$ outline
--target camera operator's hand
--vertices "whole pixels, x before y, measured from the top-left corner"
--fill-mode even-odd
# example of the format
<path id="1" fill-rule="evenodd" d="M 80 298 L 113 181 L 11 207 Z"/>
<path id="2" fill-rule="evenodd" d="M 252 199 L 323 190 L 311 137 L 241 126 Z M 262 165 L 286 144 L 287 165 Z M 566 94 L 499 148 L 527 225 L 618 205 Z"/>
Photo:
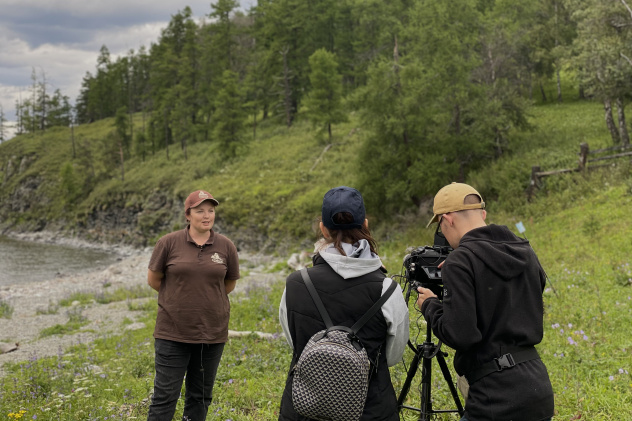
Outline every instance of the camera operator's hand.
<path id="1" fill-rule="evenodd" d="M 418 287 L 417 290 L 419 294 L 418 293 L 418 298 L 416 304 L 420 310 L 423 303 L 426 299 L 434 297 L 434 298 L 438 298 L 436 294 L 435 294 L 429 289 L 421 287 Z"/>

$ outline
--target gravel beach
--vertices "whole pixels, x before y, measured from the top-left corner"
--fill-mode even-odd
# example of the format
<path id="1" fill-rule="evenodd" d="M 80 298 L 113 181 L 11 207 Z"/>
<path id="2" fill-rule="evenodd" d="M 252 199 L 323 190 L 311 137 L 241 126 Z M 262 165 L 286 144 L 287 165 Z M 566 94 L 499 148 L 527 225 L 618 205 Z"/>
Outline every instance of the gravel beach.
<path id="1" fill-rule="evenodd" d="M 77 333 L 66 335 L 55 335 L 39 338 L 42 329 L 60 324 L 64 324 L 69 320 L 68 311 L 73 307 L 60 307 L 55 314 L 47 314 L 46 309 L 77 292 L 96 293 L 104 290 L 105 284 L 110 292 L 122 288 L 149 287 L 145 282 L 151 250 L 135 251 L 135 252 L 103 270 L 91 271 L 73 275 L 57 277 L 46 281 L 0 287 L 0 299 L 13 307 L 13 313 L 10 319 L 0 318 L 0 344 L 4 349 L 17 344 L 17 349 L 10 352 L 0 353 L 0 377 L 4 374 L 2 366 L 6 363 L 62 354 L 66 348 L 75 344 L 89 342 L 98 337 L 120 333 L 125 329 L 133 329 L 140 326 L 136 319 L 142 316 L 142 312 L 129 310 L 127 301 L 120 301 L 107 304 L 92 303 L 82 307 L 81 314 L 90 321 Z M 270 273 L 270 269 L 285 259 L 261 255 L 256 255 L 240 252 L 240 265 L 243 277 L 238 281 L 235 293 L 252 284 L 264 284 L 285 279 L 286 273 Z M 156 298 L 139 298 L 138 303 L 148 300 Z M 133 321 L 123 324 L 126 319 Z"/>
<path id="2" fill-rule="evenodd" d="M 140 315 L 138 311 L 128 310 L 128 302 L 122 301 L 105 304 L 92 303 L 84 307 L 81 314 L 90 321 L 79 333 L 67 335 L 56 335 L 38 338 L 42 329 L 60 324 L 65 324 L 69 319 L 67 312 L 72 307 L 60 307 L 55 314 L 45 314 L 49 307 L 77 292 L 96 293 L 104 290 L 104 285 L 108 285 L 107 289 L 112 290 L 141 286 L 149 288 L 146 284 L 146 273 L 150 255 L 149 251 L 125 258 L 103 270 L 93 271 L 67 276 L 63 276 L 44 281 L 0 287 L 0 299 L 12 306 L 13 312 L 11 319 L 0 318 L 0 343 L 7 345 L 19 344 L 16 350 L 0 354 L 0 375 L 2 365 L 7 362 L 23 361 L 33 357 L 40 357 L 57 355 L 70 345 L 91 341 L 100 336 L 121 332 L 123 328 L 122 322 L 127 318 L 133 321 Z M 152 298 L 138 299 L 147 300 Z"/>

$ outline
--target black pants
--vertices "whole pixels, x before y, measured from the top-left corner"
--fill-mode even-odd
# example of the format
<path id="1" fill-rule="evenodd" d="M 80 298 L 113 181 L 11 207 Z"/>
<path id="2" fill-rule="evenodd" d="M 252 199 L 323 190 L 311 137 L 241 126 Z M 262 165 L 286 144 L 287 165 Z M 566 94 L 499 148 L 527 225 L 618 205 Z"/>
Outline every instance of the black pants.
<path id="1" fill-rule="evenodd" d="M 183 416 L 183 420 L 190 421 L 202 421 L 206 419 L 208 408 L 212 400 L 212 391 L 217 371 L 225 344 L 192 344 L 159 339 L 155 339 L 155 372 L 154 391 L 148 415 L 148 421 L 172 421 L 180 395 L 182 384 L 186 373 L 185 392 L 185 402 Z"/>

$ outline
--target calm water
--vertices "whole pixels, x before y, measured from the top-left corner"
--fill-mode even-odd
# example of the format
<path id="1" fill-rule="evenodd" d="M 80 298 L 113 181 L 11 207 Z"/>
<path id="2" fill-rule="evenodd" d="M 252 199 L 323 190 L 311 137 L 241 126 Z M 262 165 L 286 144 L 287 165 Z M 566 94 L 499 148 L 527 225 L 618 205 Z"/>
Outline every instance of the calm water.
<path id="1" fill-rule="evenodd" d="M 113 263 L 117 260 L 118 255 L 98 250 L 60 245 L 54 245 L 15 240 L 4 236 L 0 236 L 0 286 L 21 283 L 53 279 L 61 274 L 66 275 L 104 268 Z"/>

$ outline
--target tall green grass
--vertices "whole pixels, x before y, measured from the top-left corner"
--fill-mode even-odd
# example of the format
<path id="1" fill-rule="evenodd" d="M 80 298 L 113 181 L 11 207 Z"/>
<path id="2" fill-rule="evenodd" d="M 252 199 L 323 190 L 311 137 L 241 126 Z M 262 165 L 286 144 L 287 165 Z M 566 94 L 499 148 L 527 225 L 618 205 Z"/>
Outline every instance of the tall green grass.
<path id="1" fill-rule="evenodd" d="M 578 175 L 565 181 L 578 186 L 567 199 L 561 200 L 562 195 L 543 195 L 531 205 L 540 213 L 537 218 L 501 215 L 495 216 L 493 222 L 512 226 L 519 218 L 525 223 L 527 237 L 538 254 L 551 280 L 545 292 L 545 336 L 538 348 L 548 369 L 555 393 L 556 413 L 554 420 L 588 419 L 593 420 L 623 420 L 632 417 L 632 339 L 629 328 L 632 317 L 632 241 L 629 236 L 632 220 L 626 216 L 632 202 L 630 187 L 627 183 L 617 183 L 609 176 L 603 174 L 586 179 Z M 53 420 L 100 419 L 144 419 L 153 382 L 153 351 L 151 335 L 156 305 L 146 315 L 147 328 L 114 337 L 105 337 L 93 344 L 79 344 L 56 357 L 31 360 L 8 367 L 9 371 L 0 381 L 0 417 L 25 409 L 24 419 Z M 280 399 L 291 357 L 291 351 L 282 337 L 271 341 L 254 336 L 229 339 L 220 367 L 208 419 L 229 420 L 268 420 L 277 418 Z M 285 275 L 281 275 L 270 285 L 254 285 L 231 296 L 231 330 L 257 330 L 280 335 L 277 312 Z M 383 250 L 393 254 L 388 258 L 395 274 L 406 245 L 420 245 L 420 230 L 414 229 L 411 234 L 383 243 Z M 454 404 L 437 364 L 433 363 L 432 397 L 435 409 L 453 408 Z M 420 343 L 424 340 L 425 323 L 413 306 L 411 297 L 411 338 Z M 404 362 L 390 369 L 397 390 L 401 387 L 413 354 L 407 349 Z M 419 407 L 421 373 L 417 373 L 406 403 Z M 407 410 L 403 419 L 416 420 L 419 414 Z M 450 367 L 453 352 L 444 346 Z M 437 419 L 456 420 L 455 415 L 443 415 Z M 181 417 L 182 405 L 180 401 L 177 414 Z"/>

